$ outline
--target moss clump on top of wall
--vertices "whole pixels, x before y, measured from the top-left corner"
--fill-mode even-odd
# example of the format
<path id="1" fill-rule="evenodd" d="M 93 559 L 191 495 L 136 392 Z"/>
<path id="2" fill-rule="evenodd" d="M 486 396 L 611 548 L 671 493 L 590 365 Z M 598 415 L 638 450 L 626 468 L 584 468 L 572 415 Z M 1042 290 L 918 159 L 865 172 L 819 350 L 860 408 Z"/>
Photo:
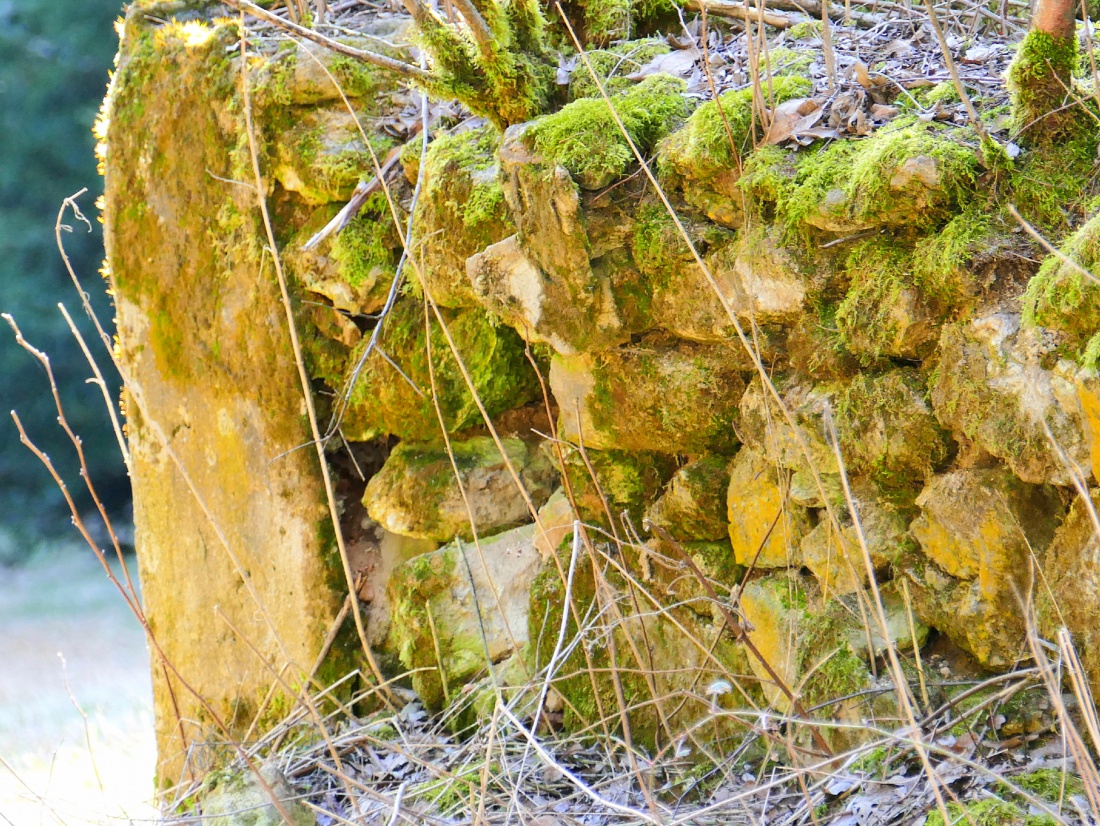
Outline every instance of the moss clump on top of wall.
<path id="1" fill-rule="evenodd" d="M 850 231 L 881 225 L 902 226 L 910 230 L 933 227 L 967 201 L 978 179 L 979 167 L 976 152 L 958 140 L 956 132 L 906 118 L 900 118 L 863 141 L 837 141 L 824 148 L 804 153 L 797 163 L 796 185 L 784 192 L 777 206 L 777 215 L 790 231 L 805 231 L 806 226 L 829 231 Z"/>
<path id="2" fill-rule="evenodd" d="M 530 132 L 537 150 L 549 159 L 566 167 L 585 189 L 601 189 L 623 174 L 634 160 L 634 155 L 606 102 L 601 98 L 587 98 L 572 102 L 555 114 L 546 116 L 533 124 Z M 646 153 L 688 114 L 689 102 L 683 93 L 686 87 L 682 80 L 658 73 L 647 78 L 627 92 L 611 100 L 630 138 L 642 153 Z"/>
<path id="3" fill-rule="evenodd" d="M 423 304 L 410 297 L 400 299 L 387 317 L 378 343 L 382 351 L 400 367 L 404 377 L 377 350 L 371 354 L 353 385 L 342 429 L 346 439 L 364 442 L 387 433 L 407 440 L 430 443 L 441 439 L 440 425 L 432 400 L 432 384 L 429 369 Z M 490 416 L 530 402 L 539 396 L 539 382 L 524 354 L 524 344 L 516 332 L 498 324 L 480 308 L 457 311 L 442 310 L 452 338 L 484 406 Z M 433 316 L 430 343 L 436 393 L 447 431 L 452 433 L 481 423 L 481 415 L 443 334 Z M 370 338 L 365 335 L 359 346 L 350 353 L 347 362 L 348 372 L 337 391 L 344 392 Z"/>
<path id="4" fill-rule="evenodd" d="M 621 94 L 631 89 L 638 82 L 627 78 L 657 56 L 669 53 L 670 49 L 665 40 L 658 37 L 629 41 L 601 49 L 594 49 L 586 52 L 587 60 L 608 95 Z M 600 97 L 600 91 L 584 61 L 578 60 L 570 79 L 569 94 L 571 100 L 592 97 Z"/>

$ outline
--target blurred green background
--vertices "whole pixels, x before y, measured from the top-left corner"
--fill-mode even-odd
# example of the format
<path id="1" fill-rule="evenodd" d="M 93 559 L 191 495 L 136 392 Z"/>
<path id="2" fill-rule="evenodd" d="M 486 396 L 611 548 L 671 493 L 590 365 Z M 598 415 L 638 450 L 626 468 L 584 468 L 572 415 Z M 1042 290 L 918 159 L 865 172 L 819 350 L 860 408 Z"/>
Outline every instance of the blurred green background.
<path id="1" fill-rule="evenodd" d="M 71 426 L 83 437 L 93 479 L 111 510 L 125 520 L 128 514 L 129 485 L 98 389 L 84 383 L 91 372 L 56 307 L 62 301 L 80 324 L 105 373 L 115 382 L 108 355 L 98 347 L 56 247 L 53 227 L 63 199 L 86 187 L 79 203 L 94 227 L 92 232 L 68 216 L 67 250 L 105 325 L 112 322 L 113 312 L 99 271 L 102 261 L 102 233 L 94 203 L 103 189 L 95 164 L 92 127 L 105 90 L 117 44 L 114 24 L 121 12 L 122 0 L 0 0 L 0 310 L 14 315 L 29 342 L 49 353 Z M 72 533 L 68 510 L 45 469 L 20 443 L 8 410 L 15 409 L 36 442 L 46 451 L 64 475 L 83 512 L 92 508 L 79 476 L 73 448 L 59 428 L 46 377 L 39 364 L 15 344 L 13 334 L 5 323 L 0 333 L 0 565 L 17 561 L 34 546 Z"/>

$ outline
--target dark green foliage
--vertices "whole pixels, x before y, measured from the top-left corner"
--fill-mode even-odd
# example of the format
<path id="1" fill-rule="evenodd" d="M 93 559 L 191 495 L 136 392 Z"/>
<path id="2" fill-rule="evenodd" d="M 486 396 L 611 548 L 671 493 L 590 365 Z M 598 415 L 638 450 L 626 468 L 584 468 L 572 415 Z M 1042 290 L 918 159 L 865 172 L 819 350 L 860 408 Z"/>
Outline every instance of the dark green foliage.
<path id="1" fill-rule="evenodd" d="M 90 190 L 79 203 L 94 220 L 93 202 L 102 188 L 96 172 L 92 128 L 117 42 L 111 27 L 121 8 L 121 0 L 88 0 L 78 6 L 46 0 L 22 0 L 0 7 L 0 186 L 5 219 L 0 223 L 0 310 L 15 315 L 29 341 L 50 353 L 72 427 L 83 435 L 94 478 L 114 505 L 128 500 L 128 484 L 96 388 L 82 384 L 90 371 L 55 308 L 63 300 L 79 322 L 84 318 L 54 242 L 54 223 L 61 200 L 85 186 Z M 7 410 L 17 409 L 29 432 L 67 477 L 83 508 L 89 506 L 74 471 L 73 449 L 55 423 L 56 415 L 43 371 L 30 356 L 17 347 L 5 325 L 0 342 L 0 373 L 3 379 L 3 415 L 0 424 L 0 505 L 5 510 L 5 527 L 68 530 L 61 499 L 46 472 L 20 444 Z M 106 324 L 113 317 L 97 274 L 102 257 L 101 231 L 93 219 L 94 233 L 78 223 L 66 237 L 67 248 Z M 110 363 L 104 353 L 101 364 L 106 370 Z M 87 336 L 91 325 L 82 324 Z"/>

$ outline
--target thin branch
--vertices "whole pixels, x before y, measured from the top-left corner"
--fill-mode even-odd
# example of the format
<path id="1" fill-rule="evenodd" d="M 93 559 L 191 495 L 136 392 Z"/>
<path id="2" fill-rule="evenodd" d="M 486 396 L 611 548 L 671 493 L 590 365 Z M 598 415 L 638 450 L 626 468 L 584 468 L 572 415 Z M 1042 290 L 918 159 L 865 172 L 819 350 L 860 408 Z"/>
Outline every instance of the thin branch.
<path id="1" fill-rule="evenodd" d="M 1094 284 L 1100 285 L 1100 279 L 1056 248 L 1048 241 L 1028 222 L 1020 215 L 1014 205 L 1009 204 L 1007 208 L 1010 213 L 1020 224 L 1030 236 L 1052 255 Z"/>
<path id="2" fill-rule="evenodd" d="M 428 81 L 434 79 L 431 73 L 419 67 L 370 51 L 358 49 L 327 37 L 307 28 L 286 20 L 247 0 L 221 0 L 227 5 L 240 12 L 244 12 L 297 36 L 323 46 L 334 52 L 392 71 L 405 77 L 423 81 Z"/>
<path id="3" fill-rule="evenodd" d="M 770 12 L 758 12 L 752 9 L 748 9 L 741 3 L 730 2 L 730 0 L 687 0 L 686 6 L 692 10 L 703 11 L 718 16 L 732 19 L 762 21 L 766 24 L 776 28 L 785 29 L 791 25 L 791 21 L 788 17 Z"/>
<path id="4" fill-rule="evenodd" d="M 484 18 L 470 0 L 452 0 L 466 22 L 476 43 L 484 56 L 488 59 L 492 58 L 496 45 L 494 36 Z"/>

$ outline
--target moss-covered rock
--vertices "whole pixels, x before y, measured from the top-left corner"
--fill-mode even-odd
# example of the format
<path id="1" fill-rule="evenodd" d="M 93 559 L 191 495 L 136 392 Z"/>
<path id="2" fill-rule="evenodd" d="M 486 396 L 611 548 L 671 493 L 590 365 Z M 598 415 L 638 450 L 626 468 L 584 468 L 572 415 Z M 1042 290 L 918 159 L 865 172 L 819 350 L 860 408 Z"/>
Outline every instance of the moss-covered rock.
<path id="1" fill-rule="evenodd" d="M 842 456 L 849 472 L 856 475 L 869 475 L 885 487 L 919 489 L 925 478 L 943 465 L 950 454 L 950 438 L 938 423 L 926 398 L 927 391 L 917 371 L 903 368 L 876 375 L 864 373 L 839 390 L 836 400 L 836 430 Z"/>
<path id="2" fill-rule="evenodd" d="M 590 50 L 586 56 L 605 91 L 609 94 L 621 94 L 638 82 L 628 78 L 656 57 L 670 53 L 670 47 L 664 38 L 653 37 L 617 43 L 604 48 Z M 571 100 L 600 97 L 600 93 L 592 76 L 582 61 L 578 61 L 570 78 L 569 87 L 569 96 Z M 589 6 L 601 6 L 600 0 L 594 0 Z"/>
<path id="3" fill-rule="evenodd" d="M 1023 321 L 1025 326 L 1039 326 L 1062 332 L 1070 345 L 1082 349 L 1100 327 L 1100 285 L 1080 272 L 1079 268 L 1096 276 L 1100 268 L 1100 213 L 1092 218 L 1063 243 L 1061 251 L 1072 264 L 1054 255 L 1047 256 L 1038 272 L 1030 281 L 1023 302 Z"/>
<path id="4" fill-rule="evenodd" d="M 738 564 L 758 568 L 773 568 L 802 567 L 801 547 L 803 538 L 812 528 L 809 512 L 789 500 L 789 474 L 785 471 L 777 471 L 775 466 L 750 449 L 743 448 L 733 460 L 726 498 L 728 527 L 734 558 Z"/>
<path id="5" fill-rule="evenodd" d="M 528 640 L 528 594 L 541 561 L 532 541 L 534 526 L 524 526 L 480 542 L 478 547 L 459 541 L 431 553 L 420 555 L 396 568 L 389 580 L 388 593 L 393 615 L 390 644 L 397 650 L 402 665 L 412 673 L 413 685 L 425 706 L 436 711 L 458 696 L 463 686 L 493 664 L 504 660 L 524 647 Z"/>
<path id="6" fill-rule="evenodd" d="M 1025 484 L 1003 468 L 958 470 L 936 478 L 915 500 L 922 512 L 910 528 L 923 553 L 906 563 L 906 573 L 913 582 L 916 607 L 923 621 L 943 632 L 987 667 L 1008 668 L 1025 654 L 1025 626 L 1022 602 L 1034 584 L 1034 573 L 1065 512 L 1061 496 L 1051 487 Z"/>
<path id="7" fill-rule="evenodd" d="M 1007 463 L 1014 473 L 1028 483 L 1070 484 L 1071 473 L 1058 454 L 1060 449 L 1074 464 L 1088 466 L 1090 452 L 1074 390 L 1073 366 L 1068 362 L 1055 365 L 1054 371 L 1045 367 L 1056 345 L 1050 336 L 1034 328 L 1020 329 L 1019 316 L 1000 313 L 945 327 L 939 347 L 939 363 L 930 395 L 938 418 L 946 426 Z M 1045 422 L 1058 446 L 1052 444 L 1043 427 Z"/>
<path id="8" fill-rule="evenodd" d="M 870 656 L 880 656 L 888 645 L 909 650 L 914 643 L 903 603 L 893 594 L 884 595 L 887 623 L 886 640 L 873 620 L 871 632 L 864 626 L 853 597 L 827 599 L 811 577 L 790 570 L 753 580 L 742 590 L 740 608 L 749 626 L 748 635 L 763 658 L 806 709 L 822 706 L 816 713 L 830 719 L 858 724 L 875 716 L 877 708 L 874 698 L 850 697 L 875 684 L 867 663 Z M 749 659 L 770 703 L 784 712 L 790 708 L 790 701 L 756 656 Z M 849 747 L 859 740 L 860 732 L 824 732 L 837 748 Z M 918 645 L 927 636 L 927 627 L 917 625 Z"/>
<path id="9" fill-rule="evenodd" d="M 603 97 L 576 100 L 555 113 L 544 117 L 531 124 L 528 131 L 534 150 L 548 160 L 567 169 L 581 187 L 588 190 L 602 189 L 624 174 L 635 161 L 635 156 Z M 610 99 L 615 111 L 633 142 L 644 155 L 689 114 L 689 102 L 684 93 L 686 86 L 682 80 L 663 74 L 655 74 Z"/>
<path id="10" fill-rule="evenodd" d="M 866 480 L 853 480 L 851 487 L 859 522 L 857 529 L 846 506 L 836 511 L 841 521 L 839 536 L 830 519 L 824 519 L 801 541 L 802 563 L 813 572 L 824 594 L 846 594 L 857 590 L 871 581 L 860 542 L 860 532 L 870 557 L 872 570 L 877 574 L 885 571 L 896 559 L 908 542 L 908 509 L 901 508 L 887 499 L 875 485 Z"/>
<path id="11" fill-rule="evenodd" d="M 292 123 L 278 130 L 273 149 L 275 162 L 272 174 L 286 190 L 296 193 L 309 204 L 319 204 L 348 200 L 358 181 L 373 177 L 375 168 L 370 152 L 364 141 L 357 118 L 341 103 L 325 108 L 308 108 L 300 111 Z M 392 144 L 392 139 L 368 134 L 377 156 L 384 156 Z"/>
<path id="12" fill-rule="evenodd" d="M 582 441 L 592 448 L 692 453 L 733 448 L 737 442 L 734 427 L 744 386 L 737 352 L 723 345 L 705 346 L 650 338 L 635 346 L 569 357 L 555 356 L 551 365 L 549 384 L 560 406 L 559 431 L 565 438 Z"/>
<path id="13" fill-rule="evenodd" d="M 779 409 L 770 392 L 765 389 L 759 375 L 753 378 L 741 399 L 739 433 L 745 444 L 773 464 L 787 469 L 808 470 L 811 464 L 819 473 L 836 474 L 839 470 L 834 452 L 825 434 L 820 428 L 826 408 L 834 405 L 834 394 L 828 386 L 814 386 L 797 377 L 778 375 L 771 379 L 794 418 L 796 430 Z"/>
<path id="14" fill-rule="evenodd" d="M 726 501 L 730 475 L 730 460 L 728 456 L 711 454 L 692 461 L 680 468 L 670 481 L 665 491 L 647 511 L 646 517 L 650 522 L 663 528 L 677 540 L 684 541 L 725 539 L 728 535 L 728 525 Z"/>
<path id="15" fill-rule="evenodd" d="M 779 219 L 793 229 L 802 226 L 830 232 L 856 232 L 879 226 L 921 228 L 933 226 L 964 202 L 975 185 L 979 169 L 976 154 L 953 133 L 928 123 L 899 119 L 862 141 L 837 141 L 821 149 L 811 150 L 798 160 L 794 179 L 778 193 L 777 212 Z"/>
<path id="16" fill-rule="evenodd" d="M 679 192 L 688 204 L 716 223 L 733 228 L 740 227 L 744 221 L 744 204 L 742 194 L 737 185 L 742 171 L 742 160 L 751 147 L 754 125 L 759 129 L 758 118 L 754 116 L 752 89 L 725 92 L 718 102 L 711 101 L 700 106 L 680 129 L 662 143 L 658 159 L 663 184 L 670 192 Z M 809 93 L 811 84 L 806 78 L 777 77 L 772 80 L 771 90 L 776 104 Z"/>
<path id="17" fill-rule="evenodd" d="M 496 152 L 500 141 L 499 134 L 490 126 L 438 137 L 431 143 L 423 165 L 422 189 L 414 217 L 414 235 L 418 248 L 416 272 L 427 284 L 436 303 L 446 307 L 477 306 L 477 299 L 467 276 L 466 259 L 512 234 L 514 229 L 505 204 Z"/>
<path id="18" fill-rule="evenodd" d="M 347 357 L 348 370 L 340 389 L 352 386 L 342 426 L 346 439 L 364 441 L 389 433 L 410 441 L 427 442 L 438 440 L 441 426 L 433 404 L 423 304 L 408 297 L 397 302 L 384 324 L 378 343 L 381 350 L 370 353 L 355 382 L 351 381 L 369 336 Z M 494 324 L 493 319 L 480 309 L 441 311 L 457 350 L 490 417 L 533 400 L 539 393 L 538 380 L 524 354 L 524 344 L 511 329 Z M 430 345 L 435 375 L 435 391 L 447 430 L 451 433 L 481 423 L 481 415 L 442 332 L 432 316 Z"/>
<path id="19" fill-rule="evenodd" d="M 476 437 L 463 441 L 452 441 L 450 445 L 460 479 L 456 480 L 450 457 L 444 447 L 403 443 L 393 450 L 380 472 L 370 479 L 363 497 L 363 503 L 371 517 L 391 532 L 416 538 L 448 541 L 457 536 L 470 540 L 474 530 L 483 537 L 531 520 L 532 515 L 494 440 L 488 437 Z M 508 458 L 536 509 L 546 501 L 556 483 L 556 475 L 549 461 L 542 452 L 517 439 L 504 439 L 503 444 Z"/>
<path id="20" fill-rule="evenodd" d="M 291 787 L 285 775 L 273 765 L 263 765 L 258 770 L 259 778 L 248 769 L 237 774 L 228 776 L 214 775 L 213 780 L 200 794 L 200 805 L 203 820 L 217 826 L 281 826 L 288 823 L 284 811 L 290 818 L 290 826 L 311 826 L 316 821 L 312 812 Z"/>
<path id="21" fill-rule="evenodd" d="M 581 450 L 577 447 L 562 445 L 561 460 L 558 465 L 576 505 L 578 517 L 586 522 L 616 522 L 619 514 L 626 511 L 638 527 L 645 507 L 656 498 L 677 468 L 673 457 L 667 454 L 639 451 L 601 450 Z M 557 449 L 551 452 L 557 460 Z"/>

